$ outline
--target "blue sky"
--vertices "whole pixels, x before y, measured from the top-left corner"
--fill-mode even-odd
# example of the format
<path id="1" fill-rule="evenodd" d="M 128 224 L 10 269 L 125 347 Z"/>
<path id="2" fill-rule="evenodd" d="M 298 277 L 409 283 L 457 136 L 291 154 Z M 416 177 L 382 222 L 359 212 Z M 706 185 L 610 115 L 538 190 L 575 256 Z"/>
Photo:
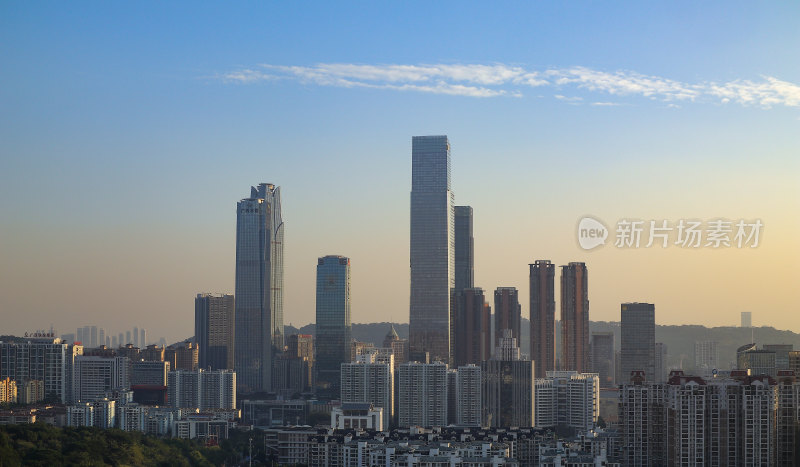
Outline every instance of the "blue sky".
<path id="1" fill-rule="evenodd" d="M 0 5 L 0 257 L 0 310 L 11 333 L 54 325 L 64 332 L 81 324 L 97 324 L 113 331 L 136 325 L 151 329 L 150 337 L 183 338 L 191 333 L 192 298 L 199 291 L 233 291 L 234 205 L 255 184 L 268 181 L 282 186 L 287 233 L 286 323 L 304 324 L 314 320 L 313 274 L 316 256 L 339 253 L 353 258 L 353 321 L 408 320 L 408 210 L 411 135 L 449 134 L 453 147 L 453 177 L 457 203 L 476 207 L 476 280 L 481 287 L 517 286 L 527 300 L 526 265 L 535 259 L 588 262 L 593 319 L 616 320 L 621 300 L 655 301 L 659 323 L 734 324 L 740 311 L 754 311 L 754 323 L 800 330 L 796 299 L 789 293 L 798 251 L 800 116 L 800 6 L 796 2 L 518 3 L 411 2 L 210 4 L 137 2 L 7 3 Z M 581 251 L 571 230 L 579 216 L 589 213 L 602 218 L 763 218 L 769 235 L 755 251 Z"/>

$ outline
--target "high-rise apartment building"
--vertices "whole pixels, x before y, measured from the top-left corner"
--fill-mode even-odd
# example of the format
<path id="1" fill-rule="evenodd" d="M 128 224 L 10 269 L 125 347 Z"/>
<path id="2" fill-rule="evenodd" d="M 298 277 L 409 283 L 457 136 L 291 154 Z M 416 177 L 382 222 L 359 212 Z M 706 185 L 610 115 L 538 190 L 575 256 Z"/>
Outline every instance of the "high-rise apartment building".
<path id="1" fill-rule="evenodd" d="M 455 289 L 457 292 L 467 288 L 474 288 L 474 249 L 473 226 L 473 208 L 469 206 L 455 206 Z"/>
<path id="2" fill-rule="evenodd" d="M 719 360 L 718 341 L 695 341 L 695 366 L 702 376 L 710 376 L 712 370 L 719 368 Z"/>
<path id="3" fill-rule="evenodd" d="M 409 362 L 398 366 L 398 410 L 398 425 L 403 428 L 414 426 L 430 427 L 447 425 L 448 414 L 447 365 L 441 362 L 428 363 Z"/>
<path id="4" fill-rule="evenodd" d="M 17 382 L 18 392 L 23 382 L 29 380 L 42 381 L 45 397 L 58 399 L 65 403 L 71 402 L 71 391 L 68 386 L 72 383 L 72 364 L 75 354 L 82 353 L 82 347 L 62 343 L 61 339 L 50 337 L 32 337 L 23 342 L 0 342 L 0 379 L 9 378 Z"/>
<path id="5" fill-rule="evenodd" d="M 454 293 L 452 321 L 453 337 L 453 353 L 454 365 L 459 366 L 470 364 L 478 364 L 490 357 L 492 348 L 490 322 L 490 313 L 485 301 L 484 293 L 481 288 L 468 288 Z"/>
<path id="6" fill-rule="evenodd" d="M 206 371 L 199 369 L 194 371 L 177 370 L 168 372 L 168 401 L 170 406 L 178 408 L 197 408 L 202 410 L 211 409 L 236 409 L 236 384 L 237 374 L 231 370 L 216 370 Z"/>
<path id="7" fill-rule="evenodd" d="M 573 371 L 550 371 L 545 378 L 535 378 L 535 426 L 539 428 L 550 428 L 560 426 L 567 426 L 583 433 L 594 428 L 599 416 L 600 389 L 599 378 L 596 373 L 580 373 Z"/>
<path id="8" fill-rule="evenodd" d="M 515 338 L 511 337 L 511 330 L 504 330 L 504 336 L 499 341 L 492 358 L 481 363 L 482 383 L 482 416 L 483 426 L 496 427 L 533 426 L 535 420 L 534 415 L 535 408 L 534 397 L 534 362 L 529 360 L 519 360 L 520 351 Z"/>
<path id="9" fill-rule="evenodd" d="M 554 288 L 555 266 L 548 260 L 536 260 L 535 263 L 529 265 L 530 269 L 529 279 L 530 291 L 530 357 L 535 363 L 536 377 L 545 377 L 547 371 L 555 371 L 555 301 Z"/>
<path id="10" fill-rule="evenodd" d="M 379 359 L 375 352 L 357 356 L 356 362 L 341 363 L 341 403 L 356 402 L 364 402 L 371 403 L 376 407 L 383 407 L 383 425 L 379 429 L 388 431 L 390 422 L 393 416 L 394 402 L 394 369 L 393 355 L 389 354 L 387 359 Z"/>
<path id="11" fill-rule="evenodd" d="M 178 342 L 164 349 L 164 360 L 169 362 L 172 370 L 180 370 L 193 371 L 199 369 L 199 350 L 197 345 L 190 342 Z"/>
<path id="12" fill-rule="evenodd" d="M 272 363 L 274 354 L 283 350 L 283 281 L 284 275 L 283 258 L 284 224 L 282 220 L 280 188 L 272 184 L 263 183 L 251 188 L 251 195 L 237 203 L 235 304 L 235 325 L 234 364 L 240 390 L 244 392 L 269 391 L 271 387 Z"/>
<path id="13" fill-rule="evenodd" d="M 74 372 L 73 393 L 74 401 L 90 402 L 105 397 L 108 392 L 129 389 L 130 385 L 129 378 L 130 360 L 126 357 L 113 357 L 109 358 L 92 356 L 76 356 L 74 366 Z"/>
<path id="14" fill-rule="evenodd" d="M 308 373 L 306 379 L 309 386 L 313 385 L 314 361 L 314 353 L 313 336 L 308 334 L 294 334 L 289 336 L 288 340 L 287 351 L 288 356 L 292 358 L 297 358 L 307 362 Z"/>
<path id="15" fill-rule="evenodd" d="M 497 287 L 494 292 L 494 335 L 492 341 L 492 347 L 496 346 L 498 341 L 503 335 L 503 331 L 507 329 L 512 331 L 512 337 L 516 338 L 518 343 L 520 343 L 521 337 L 521 306 L 519 302 L 518 291 L 515 287 Z"/>
<path id="16" fill-rule="evenodd" d="M 411 354 L 428 352 L 432 361 L 436 360 L 451 364 L 451 333 L 450 312 L 451 290 L 455 288 L 455 219 L 454 198 L 450 181 L 450 146 L 447 136 L 414 136 L 412 140 L 412 177 L 410 231 L 410 315 L 409 342 Z"/>
<path id="17" fill-rule="evenodd" d="M 615 352 L 614 343 L 615 341 L 613 332 L 598 332 L 593 334 L 592 332 L 590 350 L 591 371 L 599 375 L 600 387 L 605 388 L 612 388 L 616 386 L 615 379 L 616 372 L 615 369 Z"/>
<path id="18" fill-rule="evenodd" d="M 455 391 L 455 421 L 456 425 L 466 427 L 480 427 L 482 420 L 482 375 L 480 366 L 471 364 L 459 367 L 456 371 Z"/>
<path id="19" fill-rule="evenodd" d="M 752 327 L 752 312 L 741 312 L 741 327 L 746 328 L 748 328 Z"/>
<path id="20" fill-rule="evenodd" d="M 339 398 L 340 375 L 341 365 L 350 361 L 351 333 L 350 284 L 350 260 L 342 256 L 326 256 L 318 259 L 316 283 L 316 336 L 314 365 L 315 369 L 315 381 L 320 395 L 327 398 L 335 399 Z"/>
<path id="21" fill-rule="evenodd" d="M 590 367 L 589 354 L 589 310 L 588 287 L 588 273 L 585 263 L 579 262 L 570 262 L 569 264 L 561 267 L 561 323 L 562 345 L 561 366 L 563 370 L 582 372 L 588 372 Z"/>
<path id="22" fill-rule="evenodd" d="M 196 295 L 195 302 L 195 340 L 198 345 L 198 353 L 199 367 L 205 369 L 234 369 L 234 331 L 235 303 L 233 295 L 225 294 L 216 295 L 204 293 Z"/>
<path id="23" fill-rule="evenodd" d="M 622 303 L 621 308 L 621 353 L 620 357 L 621 369 L 621 380 L 626 381 L 630 378 L 633 371 L 638 370 L 644 371 L 645 380 L 651 382 L 655 379 L 655 308 L 653 304 L 643 303 Z"/>

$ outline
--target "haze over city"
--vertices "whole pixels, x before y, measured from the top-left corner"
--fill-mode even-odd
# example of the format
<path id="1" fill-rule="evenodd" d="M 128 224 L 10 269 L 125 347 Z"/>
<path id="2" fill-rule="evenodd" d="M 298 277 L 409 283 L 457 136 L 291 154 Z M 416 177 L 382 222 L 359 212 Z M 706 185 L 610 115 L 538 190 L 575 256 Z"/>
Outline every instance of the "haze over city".
<path id="1" fill-rule="evenodd" d="M 281 187 L 285 240 L 284 323 L 298 326 L 314 321 L 315 267 L 319 256 L 334 254 L 350 257 L 352 274 L 352 322 L 409 321 L 409 206 L 412 135 L 447 134 L 452 147 L 452 184 L 456 204 L 474 207 L 475 284 L 489 291 L 500 286 L 518 287 L 523 316 L 528 317 L 528 263 L 541 259 L 585 262 L 590 276 L 591 320 L 618 321 L 621 301 L 654 302 L 657 324 L 738 325 L 741 311 L 753 312 L 753 324 L 800 331 L 796 295 L 800 200 L 800 68 L 796 57 L 798 4 L 728 9 L 686 2 L 670 6 L 568 6 L 516 5 L 501 11 L 452 3 L 387 5 L 258 5 L 258 9 L 193 5 L 3 5 L 0 10 L 0 151 L 0 304 L 4 332 L 20 334 L 53 326 L 62 333 L 92 323 L 116 332 L 138 325 L 172 342 L 193 335 L 194 296 L 200 292 L 234 293 L 236 202 L 249 196 L 251 184 L 272 183 Z M 764 224 L 758 248 L 615 248 L 613 229 L 618 219 L 666 220 L 758 219 Z M 612 229 L 607 245 L 589 252 L 580 248 L 576 235 L 578 220 L 588 214 Z"/>

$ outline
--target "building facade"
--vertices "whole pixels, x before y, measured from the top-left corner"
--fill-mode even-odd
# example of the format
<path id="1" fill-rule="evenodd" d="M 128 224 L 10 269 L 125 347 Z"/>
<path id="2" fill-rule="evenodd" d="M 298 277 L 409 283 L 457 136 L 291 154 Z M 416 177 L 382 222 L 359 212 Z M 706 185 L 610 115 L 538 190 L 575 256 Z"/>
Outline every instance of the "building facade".
<path id="1" fill-rule="evenodd" d="M 234 333 L 235 303 L 233 295 L 225 294 L 197 294 L 195 301 L 195 340 L 198 345 L 199 356 L 198 354 L 199 367 L 205 369 L 234 369 Z"/>
<path id="2" fill-rule="evenodd" d="M 414 136 L 412 140 L 412 177 L 410 231 L 410 316 L 409 339 L 410 353 L 428 352 L 431 359 L 451 364 L 451 290 L 455 288 L 455 218 L 454 199 L 450 179 L 450 146 L 447 136 Z"/>
<path id="3" fill-rule="evenodd" d="M 339 399 L 340 373 L 341 365 L 351 361 L 351 319 L 350 296 L 350 260 L 342 256 L 326 256 L 318 259 L 316 285 L 316 340 L 314 364 L 316 374 L 315 378 L 318 394 L 325 398 Z"/>
<path id="4" fill-rule="evenodd" d="M 470 364 L 478 364 L 490 357 L 492 346 L 490 315 L 490 311 L 486 303 L 484 293 L 481 288 L 467 288 L 455 293 L 451 305 L 453 309 L 452 317 L 453 343 L 453 358 L 455 367 Z"/>
<path id="5" fill-rule="evenodd" d="M 244 392 L 270 391 L 272 387 L 271 380 L 273 355 L 283 349 L 283 281 L 284 275 L 283 258 L 284 224 L 282 220 L 280 188 L 272 184 L 263 183 L 251 188 L 251 196 L 237 203 L 235 302 L 234 363 L 240 388 Z"/>
<path id="6" fill-rule="evenodd" d="M 529 360 L 520 360 L 519 348 L 515 338 L 511 337 L 511 330 L 505 330 L 504 336 L 500 340 L 492 358 L 481 363 L 482 389 L 482 418 L 483 426 L 492 427 L 533 427 L 535 420 L 534 414 L 535 408 L 535 375 L 534 362 Z"/>
<path id="7" fill-rule="evenodd" d="M 538 260 L 529 265 L 530 305 L 530 357 L 535 363 L 536 377 L 545 377 L 547 371 L 555 371 L 555 301 L 554 288 L 555 266 L 548 260 Z"/>
<path id="8" fill-rule="evenodd" d="M 561 266 L 561 323 L 562 343 L 561 368 L 568 371 L 588 372 L 590 368 L 589 349 L 590 338 L 589 325 L 588 274 L 585 263 L 579 262 L 570 262 L 567 266 Z"/>
<path id="9" fill-rule="evenodd" d="M 168 372 L 168 402 L 172 408 L 196 408 L 201 410 L 212 409 L 236 409 L 237 387 L 236 381 L 237 375 L 233 370 L 213 370 L 207 371 L 200 369 L 194 371 L 178 370 Z"/>
<path id="10" fill-rule="evenodd" d="M 592 333 L 590 346 L 591 362 L 591 371 L 599 375 L 600 386 L 603 388 L 612 388 L 616 386 L 615 351 L 615 341 L 613 332 L 599 332 Z"/>
<path id="11" fill-rule="evenodd" d="M 621 347 L 620 351 L 621 377 L 623 381 L 627 381 L 633 371 L 643 370 L 646 381 L 654 381 L 656 371 L 655 366 L 655 308 L 653 304 L 643 303 L 622 303 L 621 308 Z"/>
<path id="12" fill-rule="evenodd" d="M 398 426 L 403 427 L 419 426 L 423 427 L 446 426 L 448 419 L 447 365 L 441 362 L 429 363 L 409 362 L 398 366 L 398 412 Z"/>
<path id="13" fill-rule="evenodd" d="M 387 431 L 393 417 L 394 401 L 394 370 L 393 355 L 388 355 L 388 360 L 379 361 L 375 353 L 359 356 L 355 362 L 341 364 L 341 403 L 369 403 L 376 407 L 382 408 L 383 417 L 382 424 L 373 428 Z"/>
<path id="14" fill-rule="evenodd" d="M 500 338 L 503 337 L 503 331 L 507 329 L 512 331 L 512 337 L 516 338 L 518 343 L 521 341 L 521 306 L 519 302 L 518 290 L 513 287 L 497 287 L 494 292 L 494 335 L 492 339 L 492 347 L 496 346 Z"/>
<path id="15" fill-rule="evenodd" d="M 474 249 L 473 226 L 473 208 L 469 206 L 455 206 L 454 216 L 455 230 L 455 289 L 457 292 L 467 288 L 474 288 Z"/>

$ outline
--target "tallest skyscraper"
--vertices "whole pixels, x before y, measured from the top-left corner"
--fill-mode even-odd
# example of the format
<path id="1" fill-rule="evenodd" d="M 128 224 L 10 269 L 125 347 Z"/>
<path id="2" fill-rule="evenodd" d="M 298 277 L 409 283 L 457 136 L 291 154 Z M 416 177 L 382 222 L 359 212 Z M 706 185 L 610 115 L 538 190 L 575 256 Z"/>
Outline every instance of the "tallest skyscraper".
<path id="1" fill-rule="evenodd" d="M 271 391 L 272 361 L 276 352 L 280 352 L 283 347 L 283 248 L 284 226 L 281 215 L 280 187 L 263 183 L 251 188 L 251 196 L 237 203 L 236 262 L 235 295 L 235 365 L 239 390 L 243 392 Z"/>
<path id="2" fill-rule="evenodd" d="M 412 140 L 412 173 L 410 243 L 410 269 L 411 273 L 409 346 L 412 354 L 427 351 L 432 359 L 451 364 L 451 334 L 450 309 L 451 291 L 455 286 L 455 219 L 454 197 L 451 186 L 450 147 L 447 136 L 414 136 Z"/>

